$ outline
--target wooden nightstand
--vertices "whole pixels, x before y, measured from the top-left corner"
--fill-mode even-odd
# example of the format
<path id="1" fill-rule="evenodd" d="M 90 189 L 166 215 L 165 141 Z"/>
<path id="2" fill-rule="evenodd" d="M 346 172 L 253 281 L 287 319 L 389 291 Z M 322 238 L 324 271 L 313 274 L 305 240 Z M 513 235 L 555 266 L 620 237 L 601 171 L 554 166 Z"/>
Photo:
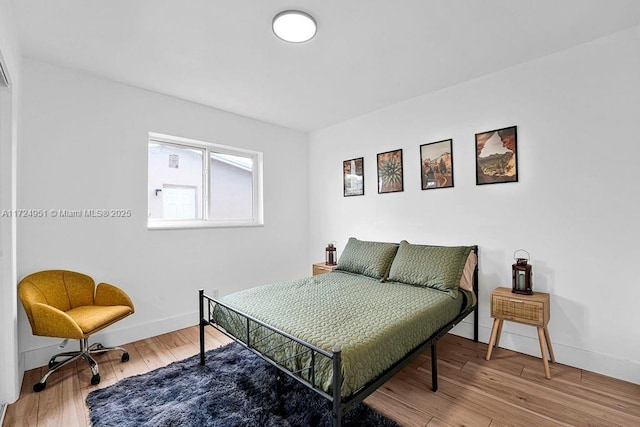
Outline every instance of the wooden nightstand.
<path id="1" fill-rule="evenodd" d="M 545 376 L 548 380 L 551 376 L 548 361 L 549 356 L 552 363 L 556 363 L 547 326 L 550 316 L 550 295 L 546 293 L 536 292 L 532 295 L 522 295 L 512 293 L 510 288 L 498 287 L 491 293 L 491 315 L 494 320 L 489 346 L 487 351 L 486 360 L 490 360 L 494 345 L 498 347 L 504 319 L 507 320 L 530 325 L 537 327 L 542 360 L 544 367 Z"/>
<path id="2" fill-rule="evenodd" d="M 323 262 L 321 263 L 317 263 L 313 264 L 312 271 L 313 275 L 316 276 L 314 275 L 324 274 L 330 272 L 335 269 L 338 265 L 327 265 L 327 264 Z"/>

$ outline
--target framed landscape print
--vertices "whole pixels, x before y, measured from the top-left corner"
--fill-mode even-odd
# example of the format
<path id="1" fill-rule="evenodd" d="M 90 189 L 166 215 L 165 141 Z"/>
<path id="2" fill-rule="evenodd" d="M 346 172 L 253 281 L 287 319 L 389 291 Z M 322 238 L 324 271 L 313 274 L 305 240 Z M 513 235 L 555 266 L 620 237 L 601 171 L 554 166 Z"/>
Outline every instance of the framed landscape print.
<path id="1" fill-rule="evenodd" d="M 452 139 L 446 140 L 420 145 L 420 155 L 422 190 L 453 187 L 454 186 L 453 175 Z"/>
<path id="2" fill-rule="evenodd" d="M 343 179 L 344 197 L 353 196 L 359 196 L 364 195 L 364 170 L 363 157 L 343 161 Z"/>
<path id="3" fill-rule="evenodd" d="M 517 131 L 516 126 L 509 127 L 475 134 L 476 146 L 476 185 L 511 182 L 518 182 L 517 159 Z"/>
<path id="4" fill-rule="evenodd" d="M 396 150 L 377 154 L 378 194 L 384 193 L 399 192 L 403 191 L 403 172 L 402 149 Z"/>

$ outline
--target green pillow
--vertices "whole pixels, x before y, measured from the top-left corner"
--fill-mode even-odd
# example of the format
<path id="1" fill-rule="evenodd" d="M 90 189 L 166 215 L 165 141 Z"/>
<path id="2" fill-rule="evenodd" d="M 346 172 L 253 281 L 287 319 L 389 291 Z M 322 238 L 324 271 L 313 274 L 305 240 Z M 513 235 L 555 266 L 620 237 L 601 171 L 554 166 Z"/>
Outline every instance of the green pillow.
<path id="1" fill-rule="evenodd" d="M 390 281 L 401 282 L 413 285 L 432 288 L 456 294 L 467 258 L 472 248 L 468 247 L 455 247 L 435 246 L 413 245 L 403 240 L 400 244 L 399 248 L 391 266 L 388 279 Z"/>
<path id="2" fill-rule="evenodd" d="M 362 241 L 352 237 L 348 241 L 346 246 L 338 261 L 336 270 L 340 270 L 363 275 L 378 279 L 385 279 L 398 248 L 397 244 L 377 242 Z"/>

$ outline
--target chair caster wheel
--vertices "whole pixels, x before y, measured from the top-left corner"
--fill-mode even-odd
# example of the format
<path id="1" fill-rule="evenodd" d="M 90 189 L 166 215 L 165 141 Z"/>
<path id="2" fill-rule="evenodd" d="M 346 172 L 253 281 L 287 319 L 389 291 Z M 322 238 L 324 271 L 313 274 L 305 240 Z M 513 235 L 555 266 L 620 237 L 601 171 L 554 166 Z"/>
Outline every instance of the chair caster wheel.
<path id="1" fill-rule="evenodd" d="M 33 390 L 35 392 L 40 392 L 45 389 L 46 385 L 46 382 L 42 383 L 43 382 L 39 382 L 35 384 L 34 383 Z"/>
<path id="2" fill-rule="evenodd" d="M 91 381 L 91 385 L 96 385 L 100 383 L 100 375 L 98 374 L 96 374 L 92 376 Z"/>
<path id="3" fill-rule="evenodd" d="M 128 352 L 126 352 L 122 354 L 121 358 L 121 362 L 126 362 L 130 360 L 130 357 Z"/>

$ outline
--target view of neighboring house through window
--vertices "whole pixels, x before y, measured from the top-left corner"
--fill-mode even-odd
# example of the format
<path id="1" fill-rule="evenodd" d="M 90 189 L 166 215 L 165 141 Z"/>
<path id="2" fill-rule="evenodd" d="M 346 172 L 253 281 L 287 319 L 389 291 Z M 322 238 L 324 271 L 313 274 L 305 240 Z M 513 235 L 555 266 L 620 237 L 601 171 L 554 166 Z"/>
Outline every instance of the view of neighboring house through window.
<path id="1" fill-rule="evenodd" d="M 216 152 L 210 152 L 209 169 L 209 188 L 211 196 L 209 202 L 209 215 L 212 220 L 238 220 L 253 216 L 253 187 L 252 183 L 253 175 L 253 158 Z"/>
<path id="2" fill-rule="evenodd" d="M 159 228 L 239 226 L 262 225 L 261 172 L 262 153 L 233 147 L 151 133 L 149 138 L 148 149 L 148 228 Z"/>

